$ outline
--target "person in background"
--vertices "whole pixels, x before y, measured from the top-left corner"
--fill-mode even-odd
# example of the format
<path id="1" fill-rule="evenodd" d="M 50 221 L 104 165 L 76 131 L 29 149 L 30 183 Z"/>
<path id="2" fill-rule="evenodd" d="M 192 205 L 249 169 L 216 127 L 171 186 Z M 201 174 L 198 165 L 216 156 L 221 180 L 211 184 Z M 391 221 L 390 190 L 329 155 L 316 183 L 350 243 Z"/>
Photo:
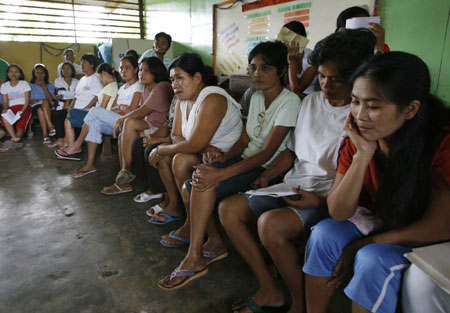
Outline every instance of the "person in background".
<path id="1" fill-rule="evenodd" d="M 125 56 L 133 56 L 136 60 L 137 62 L 139 59 L 139 57 L 137 52 L 133 49 L 130 49 L 125 52 Z"/>
<path id="2" fill-rule="evenodd" d="M 2 84 L 7 81 L 7 70 L 9 65 L 7 61 L 1 58 L 0 59 L 0 88 Z"/>
<path id="3" fill-rule="evenodd" d="M 75 91 L 75 96 L 71 103 L 68 115 L 64 122 L 65 134 L 65 143 L 70 146 L 75 140 L 75 133 L 74 128 L 81 128 L 84 122 L 84 118 L 87 114 L 88 110 L 98 104 L 98 96 L 103 89 L 103 85 L 99 79 L 98 75 L 95 72 L 97 65 L 97 59 L 95 55 L 90 53 L 86 53 L 81 58 L 81 63 L 83 71 L 86 75 L 81 78 Z"/>
<path id="4" fill-rule="evenodd" d="M 351 107 L 345 126 L 348 137 L 344 139 L 339 152 L 337 175 L 327 200 L 330 216 L 313 227 L 307 246 L 306 259 L 303 270 L 305 274 L 307 313 L 325 312 L 335 290 L 345 283 L 344 293 L 352 300 L 352 313 L 375 312 L 395 313 L 404 271 L 411 263 L 403 256 L 412 248 L 450 240 L 450 109 L 430 93 L 430 73 L 425 63 L 415 55 L 403 52 L 390 52 L 376 56 L 359 68 L 354 76 Z"/>
<path id="5" fill-rule="evenodd" d="M 141 136 L 152 135 L 156 137 L 163 137 L 167 136 L 167 128 L 162 128 L 167 118 L 167 114 L 173 97 L 173 91 L 170 85 L 168 72 L 163 63 L 157 57 L 150 57 L 145 59 L 140 63 L 139 74 L 139 79 L 144 88 L 141 97 L 141 103 L 138 109 L 132 111 L 116 119 L 113 128 L 112 133 L 115 137 L 119 131 L 120 133 L 118 141 L 120 162 L 120 170 L 116 176 L 114 184 L 103 188 L 101 192 L 106 195 L 113 195 L 126 192 L 129 192 L 133 190 L 130 184 L 136 176 L 130 171 L 132 160 L 132 145 L 135 139 Z"/>
<path id="6" fill-rule="evenodd" d="M 20 141 L 31 120 L 31 109 L 29 105 L 31 88 L 28 83 L 24 79 L 24 75 L 22 70 L 19 65 L 12 64 L 7 67 L 7 80 L 1 85 L 0 90 L 3 101 L 3 107 L 2 114 L 7 112 L 9 108 L 15 115 L 19 114 L 21 118 L 12 125 L 3 116 L 0 122 L 4 126 L 11 137 L 11 141 L 3 145 L 0 151 L 2 152 L 14 149 L 20 148 L 24 145 Z"/>
<path id="7" fill-rule="evenodd" d="M 56 137 L 56 141 L 53 143 L 48 145 L 49 148 L 59 147 L 64 144 L 65 131 L 64 130 L 64 121 L 67 115 L 68 109 L 70 107 L 71 103 L 75 96 L 75 91 L 77 87 L 79 81 L 75 77 L 75 68 L 71 62 L 64 62 L 62 66 L 60 76 L 56 79 L 54 84 L 55 88 L 55 99 L 57 102 L 55 109 L 51 111 L 53 125 L 55 126 Z"/>
<path id="8" fill-rule="evenodd" d="M 176 104 L 178 103 L 178 98 L 174 96 L 171 103 L 167 120 L 160 129 L 159 132 L 167 133 L 168 135 L 164 137 L 157 137 L 153 135 L 148 135 L 144 137 L 139 137 L 134 140 L 132 147 L 132 172 L 135 173 L 138 180 L 142 181 L 145 186 L 145 191 L 135 196 L 133 200 L 138 203 L 142 203 L 150 201 L 150 200 L 164 198 L 163 202 L 157 204 L 157 206 L 163 208 L 167 206 L 169 197 L 159 174 L 158 169 L 150 165 L 148 161 L 148 157 L 152 150 L 161 144 L 165 143 L 169 144 L 172 142 L 170 134 L 172 129 L 174 118 Z"/>
<path id="9" fill-rule="evenodd" d="M 300 54 L 298 44 L 294 43 L 285 43 L 288 48 L 288 54 L 289 70 L 288 70 L 290 90 L 298 95 L 302 99 L 307 95 L 315 91 L 317 83 L 317 67 L 310 64 L 309 59 L 311 53 L 311 49 L 307 48 Z M 292 21 L 282 26 L 306 38 L 307 34 L 304 25 L 298 21 Z"/>
<path id="10" fill-rule="evenodd" d="M 75 63 L 75 53 L 73 49 L 69 48 L 68 48 L 64 50 L 64 62 L 63 62 L 58 65 L 57 69 L 58 77 L 61 77 L 61 70 L 64 63 L 65 62 L 69 62 L 72 63 L 75 69 L 75 76 L 78 80 L 82 77 L 83 77 L 85 73 L 83 72 L 82 67 L 81 65 Z"/>
<path id="11" fill-rule="evenodd" d="M 37 64 L 33 67 L 32 76 L 30 83 L 31 90 L 30 99 L 30 104 L 33 113 L 37 113 L 43 134 L 43 144 L 51 144 L 50 136 L 55 136 L 56 134 L 55 128 L 51 120 L 51 108 L 54 104 L 55 88 L 53 83 L 49 82 L 49 74 L 45 64 Z"/>
<path id="12" fill-rule="evenodd" d="M 338 15 L 336 23 L 336 32 L 340 31 L 345 29 L 347 19 L 358 17 L 370 17 L 369 12 L 364 8 L 358 6 L 354 6 L 344 10 Z M 377 43 L 374 49 L 375 53 L 382 53 L 390 51 L 389 47 L 385 42 L 385 32 L 384 28 L 380 25 L 375 23 L 368 23 L 372 26 L 369 29 L 375 36 L 377 39 Z"/>
<path id="13" fill-rule="evenodd" d="M 142 62 L 144 58 L 151 57 L 156 57 L 162 61 L 166 68 L 167 69 L 168 69 L 171 62 L 171 60 L 166 54 L 171 45 L 172 39 L 170 35 L 166 33 L 162 32 L 155 34 L 154 41 L 154 45 L 153 49 L 145 51 L 141 56 L 139 60 L 139 64 L 140 63 Z"/>
<path id="14" fill-rule="evenodd" d="M 191 179 L 186 181 L 184 185 L 186 189 L 184 195 L 189 211 L 189 220 L 177 232 L 186 234 L 179 237 L 189 236 L 190 242 L 188 253 L 177 268 L 159 282 L 159 287 L 165 290 L 175 290 L 206 274 L 208 264 L 226 257 L 228 252 L 212 215 L 215 202 L 239 192 L 249 190 L 251 184 L 286 148 L 289 133 L 295 126 L 300 105 L 299 97 L 284 87 L 284 79 L 287 69 L 287 48 L 282 42 L 275 42 L 263 42 L 254 47 L 248 56 L 249 70 L 253 83 L 258 90 L 252 97 L 246 126 L 237 142 L 226 152 L 213 150 L 203 154 L 205 164 L 197 165 Z M 159 148 L 159 154 L 165 155 L 165 148 Z M 209 239 L 204 243 L 206 232 Z"/>
<path id="15" fill-rule="evenodd" d="M 0 88 L 3 83 L 6 82 L 7 78 L 7 69 L 9 65 L 5 60 L 0 58 Z M 5 134 L 4 130 L 0 129 L 0 140 Z M 3 105 L 3 100 L 0 91 L 0 104 Z"/>
<path id="16" fill-rule="evenodd" d="M 116 100 L 118 89 L 116 78 L 118 75 L 110 65 L 106 63 L 102 63 L 97 68 L 97 74 L 100 81 L 104 86 L 98 96 L 98 108 L 92 108 L 87 111 L 86 115 L 83 119 L 82 129 L 77 139 L 77 144 L 74 143 L 64 148 L 58 149 L 55 153 L 58 159 L 79 160 L 78 152 L 74 151 L 75 144 L 81 151 L 81 146 L 88 132 L 87 126 L 85 122 L 86 117 L 90 113 L 95 115 L 100 114 L 106 111 L 110 111 Z M 78 175 L 74 174 L 74 178 L 80 177 L 95 171 L 87 171 L 83 170 L 78 172 Z M 91 157 L 95 157 L 95 153 L 96 149 L 93 149 L 93 155 L 88 155 Z M 92 126 L 91 131 L 99 131 Z M 89 159 L 93 165 L 94 160 Z M 82 115 L 82 112 L 76 114 Z M 95 113 L 91 113 L 93 109 Z M 68 131 L 66 126 L 66 132 Z"/>
<path id="17" fill-rule="evenodd" d="M 238 194 L 222 200 L 219 205 L 220 220 L 233 244 L 252 270 L 261 288 L 251 297 L 246 300 L 236 301 L 232 306 L 233 311 L 246 312 L 250 309 L 283 306 L 285 297 L 264 259 L 257 236 L 251 231 L 256 225 L 260 240 L 272 258 L 289 291 L 292 304 L 288 312 L 293 313 L 305 312 L 304 289 L 298 245 L 303 246 L 310 232 L 310 228 L 328 215 L 326 204 L 326 196 L 330 189 L 336 175 L 337 159 L 340 143 L 345 135 L 344 124 L 350 110 L 351 92 L 351 76 L 360 64 L 372 56 L 376 40 L 372 33 L 366 30 L 348 30 L 344 32 L 333 33 L 317 43 L 310 57 L 311 63 L 318 68 L 318 76 L 322 91 L 309 94 L 303 99 L 295 130 L 292 134 L 286 149 L 269 168 L 265 170 L 253 184 L 253 188 L 266 188 L 269 181 L 289 171 L 284 177 L 283 183 L 275 185 L 273 190 L 293 191 L 297 194 L 285 198 L 260 195 Z"/>

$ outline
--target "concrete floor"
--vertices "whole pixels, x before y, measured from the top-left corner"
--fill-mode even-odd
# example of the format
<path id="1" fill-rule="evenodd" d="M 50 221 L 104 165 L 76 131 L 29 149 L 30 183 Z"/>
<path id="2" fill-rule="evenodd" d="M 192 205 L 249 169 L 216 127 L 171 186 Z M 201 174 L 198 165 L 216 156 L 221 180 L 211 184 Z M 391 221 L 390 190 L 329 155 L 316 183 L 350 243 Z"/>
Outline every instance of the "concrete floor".
<path id="1" fill-rule="evenodd" d="M 110 312 L 163 312 L 230 312 L 230 305 L 235 299 L 252 295 L 258 286 L 249 269 L 235 251 L 230 247 L 230 255 L 227 259 L 210 265 L 208 275 L 177 291 L 167 292 L 158 288 L 157 281 L 176 267 L 186 252 L 187 248 L 169 249 L 158 243 L 162 235 L 179 226 L 181 222 L 159 227 L 148 223 L 145 213 L 150 204 L 136 204 L 131 197 L 144 189 L 136 183 L 134 192 L 113 196 L 106 196 L 100 193 L 101 188 L 112 183 L 118 168 L 117 154 L 110 160 L 97 161 L 99 172 L 75 180 L 70 175 L 82 166 L 83 162 L 63 161 L 55 159 L 53 150 L 43 145 L 40 136 L 33 139 L 25 139 L 25 148 L 0 154 L 0 312 L 78 312 Z M 348 303 L 339 296 L 330 312 L 344 312 L 341 307 L 348 311 Z"/>

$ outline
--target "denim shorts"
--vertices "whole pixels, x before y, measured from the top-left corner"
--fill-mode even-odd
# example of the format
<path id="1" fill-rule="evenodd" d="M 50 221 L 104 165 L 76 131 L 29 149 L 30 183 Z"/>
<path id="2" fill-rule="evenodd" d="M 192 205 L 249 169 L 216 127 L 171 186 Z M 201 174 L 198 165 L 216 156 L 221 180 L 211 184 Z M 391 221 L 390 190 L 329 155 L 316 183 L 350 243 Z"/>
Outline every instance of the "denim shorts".
<path id="1" fill-rule="evenodd" d="M 72 127 L 75 128 L 82 128 L 82 127 L 84 123 L 84 119 L 88 113 L 89 112 L 88 110 L 72 108 L 69 111 L 70 116 L 66 118 L 70 121 Z"/>
<path id="2" fill-rule="evenodd" d="M 261 173 L 265 170 L 264 167 L 260 166 L 242 174 L 237 175 L 219 183 L 216 192 L 216 204 L 222 199 L 240 192 L 246 191 L 251 189 L 251 183 L 259 177 Z M 215 162 L 207 164 L 217 168 L 225 168 L 239 162 L 243 160 L 240 156 L 231 160 L 222 163 Z M 192 187 L 191 184 L 192 179 L 185 180 L 185 187 L 190 195 Z"/>
<path id="3" fill-rule="evenodd" d="M 291 206 L 288 206 L 284 201 L 282 197 L 260 196 L 252 195 L 245 193 L 241 194 L 247 199 L 248 203 L 254 214 L 258 217 L 265 212 L 275 209 L 282 208 L 288 208 L 297 214 L 301 221 L 303 226 L 303 231 L 305 236 L 309 236 L 312 227 L 324 218 L 329 217 L 328 211 L 326 207 L 306 209 L 301 210 Z"/>

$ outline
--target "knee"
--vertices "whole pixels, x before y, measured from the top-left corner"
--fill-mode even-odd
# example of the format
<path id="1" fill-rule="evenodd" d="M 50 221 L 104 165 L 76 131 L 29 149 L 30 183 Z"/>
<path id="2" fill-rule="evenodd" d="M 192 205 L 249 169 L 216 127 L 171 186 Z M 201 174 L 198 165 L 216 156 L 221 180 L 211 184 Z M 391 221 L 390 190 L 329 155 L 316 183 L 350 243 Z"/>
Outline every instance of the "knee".
<path id="1" fill-rule="evenodd" d="M 355 272 L 359 273 L 359 275 L 368 275 L 368 277 L 372 277 L 373 273 L 385 273 L 387 274 L 392 271 L 392 267 L 410 263 L 402 255 L 407 252 L 407 248 L 404 247 L 386 244 L 369 244 L 360 249 L 355 256 Z"/>
<path id="2" fill-rule="evenodd" d="M 235 225 L 240 221 L 246 220 L 245 216 L 245 212 L 247 212 L 246 208 L 249 208 L 247 200 L 241 195 L 237 194 L 232 196 L 231 196 L 224 199 L 219 203 L 218 208 L 219 218 L 221 223 L 227 230 L 231 228 Z"/>
<path id="3" fill-rule="evenodd" d="M 258 234 L 260 238 L 262 243 L 266 248 L 270 249 L 271 247 L 280 246 L 285 242 L 287 238 L 282 234 L 281 229 L 284 222 L 280 219 L 280 215 L 276 211 L 278 210 L 273 210 L 263 213 L 258 219 L 257 226 L 258 230 Z"/>
<path id="4" fill-rule="evenodd" d="M 184 153 L 178 153 L 173 157 L 172 164 L 172 170 L 175 176 L 181 176 L 181 175 L 185 176 L 185 174 L 192 171 L 191 161 L 190 163 L 188 160 L 188 155 L 189 157 L 191 156 Z"/>
<path id="5" fill-rule="evenodd" d="M 126 132 L 127 130 L 134 129 L 132 130 L 136 129 L 137 121 L 135 119 L 131 118 L 126 118 L 123 124 L 123 132 Z"/>

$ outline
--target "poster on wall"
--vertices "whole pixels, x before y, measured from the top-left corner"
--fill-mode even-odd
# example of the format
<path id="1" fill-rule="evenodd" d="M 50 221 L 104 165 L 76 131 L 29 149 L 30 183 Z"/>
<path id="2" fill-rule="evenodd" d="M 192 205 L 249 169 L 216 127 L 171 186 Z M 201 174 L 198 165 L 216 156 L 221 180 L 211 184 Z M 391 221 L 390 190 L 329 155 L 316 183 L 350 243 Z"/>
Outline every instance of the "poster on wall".
<path id="1" fill-rule="evenodd" d="M 313 49 L 317 42 L 335 30 L 336 19 L 339 13 L 346 8 L 356 5 L 365 7 L 369 12 L 373 12 L 374 0 L 342 0 L 338 1 L 318 0 L 261 0 L 252 4 L 244 4 L 234 1 L 223 2 L 214 6 L 215 13 L 214 24 L 214 42 L 213 61 L 216 75 L 225 75 L 229 76 L 233 74 L 242 75 L 247 74 L 248 54 L 259 42 L 275 39 L 282 26 L 286 23 L 293 21 L 301 21 L 305 27 L 309 41 L 308 48 Z"/>

